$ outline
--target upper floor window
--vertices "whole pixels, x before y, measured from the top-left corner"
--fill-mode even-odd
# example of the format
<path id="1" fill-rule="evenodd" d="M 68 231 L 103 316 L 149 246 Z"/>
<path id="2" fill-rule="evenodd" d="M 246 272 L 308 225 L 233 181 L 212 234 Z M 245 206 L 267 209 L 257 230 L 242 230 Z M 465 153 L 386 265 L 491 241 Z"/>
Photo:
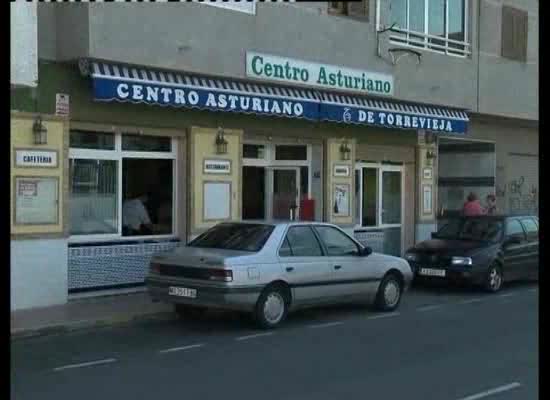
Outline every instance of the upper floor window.
<path id="1" fill-rule="evenodd" d="M 217 7 L 229 9 L 246 13 L 251 14 L 255 14 L 255 1 L 247 0 L 243 1 L 226 1 L 214 2 L 200 1 L 201 4 L 209 5 Z"/>
<path id="2" fill-rule="evenodd" d="M 391 0 L 390 7 L 390 18 L 389 25 L 394 25 L 390 39 L 394 43 L 428 49 L 450 55 L 467 56 L 471 51 L 468 40 L 467 29 L 468 1 L 464 0 Z"/>
<path id="3" fill-rule="evenodd" d="M 359 1 L 352 2 L 334 1 L 330 1 L 328 6 L 330 14 L 343 15 L 349 16 L 365 20 L 368 20 L 369 16 L 369 0 L 363 0 Z"/>
<path id="4" fill-rule="evenodd" d="M 522 62 L 526 62 L 527 58 L 528 36 L 528 13 L 525 11 L 506 6 L 502 6 L 502 13 L 501 35 L 502 47 L 502 57 Z"/>

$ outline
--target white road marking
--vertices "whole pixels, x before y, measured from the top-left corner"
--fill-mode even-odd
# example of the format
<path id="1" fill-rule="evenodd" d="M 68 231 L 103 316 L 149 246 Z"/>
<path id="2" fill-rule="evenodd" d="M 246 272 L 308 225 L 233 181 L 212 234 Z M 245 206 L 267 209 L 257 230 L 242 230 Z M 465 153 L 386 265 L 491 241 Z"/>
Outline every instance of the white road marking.
<path id="1" fill-rule="evenodd" d="M 88 362 L 76 364 L 72 364 L 54 368 L 53 370 L 56 371 L 62 371 L 62 370 L 78 368 L 92 366 L 110 363 L 116 362 L 117 360 L 113 358 L 108 358 L 110 359 L 106 359 Z"/>
<path id="2" fill-rule="evenodd" d="M 332 322 L 320 324 L 309 325 L 309 328 L 324 328 L 339 325 L 343 324 L 345 322 L 337 321 L 336 322 Z"/>
<path id="3" fill-rule="evenodd" d="M 504 293 L 506 294 L 501 294 L 496 297 L 502 298 L 506 298 L 513 297 L 517 295 L 517 293 Z"/>
<path id="4" fill-rule="evenodd" d="M 267 333 L 262 333 L 249 335 L 238 337 L 235 340 L 239 341 L 246 340 L 254 338 L 268 336 L 273 335 L 273 333 L 271 332 L 265 332 Z"/>
<path id="5" fill-rule="evenodd" d="M 517 388 L 521 386 L 521 384 L 517 382 L 514 382 L 509 384 L 501 386 L 482 392 L 477 393 L 460 399 L 458 400 L 476 400 L 496 394 L 511 390 Z"/>
<path id="6" fill-rule="evenodd" d="M 197 348 L 202 347 L 205 345 L 203 344 L 192 344 L 194 345 L 189 345 L 185 346 L 172 348 L 163 350 L 161 350 L 158 352 L 162 354 L 167 353 L 181 351 Z"/>
<path id="7" fill-rule="evenodd" d="M 538 288 L 532 288 L 527 291 L 531 292 L 537 292 L 538 290 Z"/>
<path id="8" fill-rule="evenodd" d="M 441 304 L 436 304 L 434 305 L 430 305 L 419 307 L 418 306 L 417 311 L 421 312 L 434 310 L 437 309 L 441 308 L 445 305 Z"/>
<path id="9" fill-rule="evenodd" d="M 372 320 L 376 319 L 387 318 L 397 316 L 401 315 L 400 314 L 399 312 L 396 312 L 392 313 L 384 314 L 372 316 L 367 318 L 367 319 Z"/>
<path id="10" fill-rule="evenodd" d="M 479 298 L 475 298 L 473 299 L 469 299 L 460 301 L 459 304 L 469 304 L 481 302 L 484 299 Z"/>

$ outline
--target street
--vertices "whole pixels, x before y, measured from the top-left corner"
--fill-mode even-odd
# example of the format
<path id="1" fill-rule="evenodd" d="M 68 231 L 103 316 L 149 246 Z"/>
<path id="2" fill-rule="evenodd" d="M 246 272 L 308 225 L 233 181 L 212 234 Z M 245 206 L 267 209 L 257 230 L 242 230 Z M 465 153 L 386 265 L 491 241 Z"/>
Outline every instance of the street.
<path id="1" fill-rule="evenodd" d="M 507 286 L 499 294 L 489 295 L 475 289 L 447 287 L 415 287 L 405 295 L 397 313 L 378 313 L 359 305 L 310 310 L 292 314 L 282 327 L 274 331 L 259 331 L 246 316 L 229 313 L 212 313 L 197 321 L 152 321 L 77 332 L 70 334 L 12 341 L 11 397 L 16 400 L 111 399 L 208 399 L 231 398 L 271 400 L 388 399 L 429 400 L 473 400 L 486 398 L 500 400 L 529 400 L 538 398 L 538 285 L 522 283 Z"/>

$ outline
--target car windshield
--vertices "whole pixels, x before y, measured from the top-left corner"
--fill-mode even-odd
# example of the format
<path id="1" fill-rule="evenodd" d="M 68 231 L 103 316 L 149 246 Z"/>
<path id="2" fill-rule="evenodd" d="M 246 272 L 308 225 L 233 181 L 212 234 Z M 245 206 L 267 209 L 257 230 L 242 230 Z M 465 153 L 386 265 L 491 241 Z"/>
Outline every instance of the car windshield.
<path id="1" fill-rule="evenodd" d="M 189 243 L 188 246 L 193 247 L 210 248 L 256 252 L 262 249 L 274 229 L 273 225 L 258 224 L 224 223 L 216 226 L 207 231 Z"/>
<path id="2" fill-rule="evenodd" d="M 503 228 L 503 224 L 501 220 L 496 220 L 485 218 L 461 218 L 449 220 L 437 233 L 437 238 L 444 239 L 467 240 L 484 241 L 495 242 L 499 240 L 501 236 Z"/>

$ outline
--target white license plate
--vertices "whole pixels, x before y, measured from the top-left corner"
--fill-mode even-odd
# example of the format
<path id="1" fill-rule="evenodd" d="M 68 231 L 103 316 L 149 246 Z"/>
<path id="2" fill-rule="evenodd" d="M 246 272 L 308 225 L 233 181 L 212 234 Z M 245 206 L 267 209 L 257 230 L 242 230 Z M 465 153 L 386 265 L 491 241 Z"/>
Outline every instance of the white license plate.
<path id="1" fill-rule="evenodd" d="M 197 293 L 196 289 L 187 288 L 183 287 L 175 287 L 171 286 L 170 288 L 169 286 L 169 295 L 177 296 L 181 297 L 196 298 Z"/>
<path id="2" fill-rule="evenodd" d="M 425 268 L 421 268 L 419 272 L 420 275 L 429 276 L 445 277 L 446 275 L 446 271 L 442 269 L 435 269 Z"/>

